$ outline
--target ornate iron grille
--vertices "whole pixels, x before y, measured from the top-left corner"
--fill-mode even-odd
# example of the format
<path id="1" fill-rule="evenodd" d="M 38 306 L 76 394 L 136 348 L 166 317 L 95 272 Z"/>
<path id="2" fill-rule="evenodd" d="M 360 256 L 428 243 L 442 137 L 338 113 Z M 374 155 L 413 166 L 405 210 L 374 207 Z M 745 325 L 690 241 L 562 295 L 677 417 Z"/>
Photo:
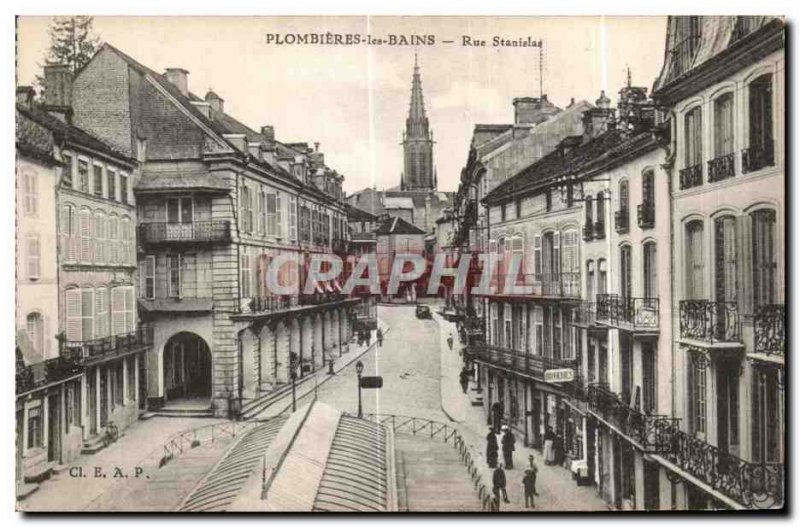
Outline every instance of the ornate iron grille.
<path id="1" fill-rule="evenodd" d="M 691 338 L 711 343 L 718 342 L 741 342 L 741 333 L 737 302 L 714 302 L 706 300 L 681 300 L 679 306 L 680 338 Z"/>

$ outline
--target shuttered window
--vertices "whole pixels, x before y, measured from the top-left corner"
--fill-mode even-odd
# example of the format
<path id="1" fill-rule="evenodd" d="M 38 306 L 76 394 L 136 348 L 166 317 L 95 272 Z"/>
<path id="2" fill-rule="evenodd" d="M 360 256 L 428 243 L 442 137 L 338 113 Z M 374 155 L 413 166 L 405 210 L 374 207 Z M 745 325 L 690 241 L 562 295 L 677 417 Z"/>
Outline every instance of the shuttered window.
<path id="1" fill-rule="evenodd" d="M 725 93 L 714 100 L 714 157 L 717 158 L 734 152 L 733 93 Z"/>
<path id="2" fill-rule="evenodd" d="M 658 298 L 658 292 L 656 253 L 656 246 L 655 242 L 648 242 L 643 245 L 643 272 L 644 298 Z"/>
<path id="3" fill-rule="evenodd" d="M 772 149 L 773 139 L 772 93 L 772 74 L 766 74 L 759 77 L 750 84 L 748 88 L 749 110 L 748 114 L 749 122 L 749 145 L 751 149 L 768 152 Z"/>
<path id="4" fill-rule="evenodd" d="M 266 224 L 266 195 L 264 190 L 262 189 L 258 195 L 256 215 L 257 219 L 257 233 L 262 235 L 265 234 Z"/>
<path id="5" fill-rule="evenodd" d="M 95 317 L 96 338 L 100 338 L 109 336 L 109 320 L 108 289 L 102 287 L 95 290 L 95 300 L 96 302 Z"/>
<path id="6" fill-rule="evenodd" d="M 92 218 L 88 209 L 83 209 L 80 213 L 80 237 L 81 241 L 80 246 L 80 259 L 82 263 L 91 263 L 92 259 L 92 254 L 91 245 L 92 241 L 91 234 L 91 228 Z"/>
<path id="7" fill-rule="evenodd" d="M 148 255 L 143 262 L 143 268 L 141 272 L 143 279 L 143 285 L 142 290 L 144 298 L 151 299 L 155 298 L 155 277 L 156 257 L 153 255 Z"/>
<path id="8" fill-rule="evenodd" d="M 284 237 L 284 228 L 282 208 L 282 202 L 283 200 L 281 194 L 276 194 L 275 201 L 275 212 L 276 224 L 275 235 L 280 238 Z"/>
<path id="9" fill-rule="evenodd" d="M 38 184 L 37 173 L 30 169 L 25 169 L 22 175 L 24 190 L 24 214 L 30 216 L 36 216 L 38 213 Z"/>
<path id="10" fill-rule="evenodd" d="M 27 270 L 28 278 L 32 280 L 39 279 L 41 270 L 40 267 L 41 256 L 40 251 L 40 242 L 38 234 L 32 234 L 27 237 Z"/>
<path id="11" fill-rule="evenodd" d="M 776 223 L 776 214 L 774 210 L 768 209 L 761 209 L 751 213 L 752 233 L 753 296 L 754 306 L 778 303 L 777 276 L 777 266 Z"/>
<path id="12" fill-rule="evenodd" d="M 626 214 L 629 209 L 629 184 L 628 180 L 621 180 L 619 183 L 619 210 Z"/>
<path id="13" fill-rule="evenodd" d="M 704 265 L 705 259 L 703 237 L 703 224 L 701 220 L 694 220 L 686 224 L 686 270 L 685 289 L 684 297 L 688 299 L 703 299 L 705 294 L 704 279 L 705 270 Z"/>
<path id="14" fill-rule="evenodd" d="M 107 171 L 107 185 L 108 199 L 117 201 L 116 186 L 116 171 L 109 169 Z"/>
<path id="15" fill-rule="evenodd" d="M 277 208 L 276 193 L 268 193 L 266 197 L 267 210 L 266 214 L 267 228 L 267 235 L 273 236 L 277 235 Z"/>
<path id="16" fill-rule="evenodd" d="M 79 190 L 86 193 L 90 193 L 89 172 L 89 168 L 87 162 L 79 159 L 78 164 Z"/>
<path id="17" fill-rule="evenodd" d="M 110 250 L 109 263 L 114 264 L 120 263 L 119 262 L 118 230 L 119 226 L 118 216 L 112 214 L 109 219 L 108 240 L 107 246 Z"/>
<path id="18" fill-rule="evenodd" d="M 103 171 L 102 166 L 94 165 L 93 168 L 93 190 L 95 195 L 102 197 L 103 195 Z"/>
<path id="19" fill-rule="evenodd" d="M 644 172 L 642 178 L 642 200 L 645 205 L 651 206 L 655 206 L 655 197 L 654 174 L 653 170 L 649 170 Z"/>
<path id="20" fill-rule="evenodd" d="M 120 263 L 125 264 L 131 264 L 131 244 L 130 219 L 126 217 L 122 217 L 120 224 L 120 253 L 121 259 Z"/>
<path id="21" fill-rule="evenodd" d="M 125 298 L 126 294 L 126 287 L 116 287 L 111 290 L 111 330 L 113 335 L 120 335 L 126 333 L 126 302 Z"/>
<path id="22" fill-rule="evenodd" d="M 685 114 L 684 121 L 684 133 L 685 167 L 690 167 L 702 163 L 703 156 L 702 149 L 702 115 L 700 107 L 697 107 Z"/>
<path id="23" fill-rule="evenodd" d="M 251 294 L 250 288 L 251 278 L 250 256 L 247 254 L 242 254 L 240 260 L 240 289 L 242 298 L 250 298 Z"/>
<path id="24" fill-rule="evenodd" d="M 726 216 L 715 219 L 715 249 L 716 301 L 735 302 L 737 299 L 737 258 L 736 235 L 736 219 L 732 216 Z"/>
<path id="25" fill-rule="evenodd" d="M 66 332 L 67 341 L 82 341 L 81 290 L 76 288 L 65 290 Z"/>
<path id="26" fill-rule="evenodd" d="M 124 309 L 125 327 L 124 331 L 127 333 L 132 333 L 135 329 L 135 307 L 134 290 L 133 286 L 127 286 L 123 288 L 124 290 Z"/>
<path id="27" fill-rule="evenodd" d="M 167 256 L 168 278 L 168 293 L 170 297 L 181 297 L 181 254 L 171 254 Z"/>
<path id="28" fill-rule="evenodd" d="M 297 204 L 294 199 L 290 198 L 291 200 L 289 204 L 289 226 L 290 240 L 295 241 L 297 240 L 298 233 L 297 232 Z"/>
<path id="29" fill-rule="evenodd" d="M 38 356 L 44 358 L 45 349 L 44 340 L 44 321 L 42 315 L 39 313 L 30 313 L 26 319 L 26 327 L 28 340 Z"/>
<path id="30" fill-rule="evenodd" d="M 537 280 L 541 280 L 542 270 L 542 240 L 540 235 L 534 235 L 533 250 L 534 272 Z"/>
<path id="31" fill-rule="evenodd" d="M 82 340 L 87 341 L 96 338 L 94 313 L 95 309 L 95 300 L 94 289 L 81 289 L 81 324 Z"/>
<path id="32" fill-rule="evenodd" d="M 106 252 L 107 246 L 106 237 L 107 225 L 105 213 L 101 211 L 95 212 L 95 262 L 99 264 L 104 264 L 106 261 Z"/>

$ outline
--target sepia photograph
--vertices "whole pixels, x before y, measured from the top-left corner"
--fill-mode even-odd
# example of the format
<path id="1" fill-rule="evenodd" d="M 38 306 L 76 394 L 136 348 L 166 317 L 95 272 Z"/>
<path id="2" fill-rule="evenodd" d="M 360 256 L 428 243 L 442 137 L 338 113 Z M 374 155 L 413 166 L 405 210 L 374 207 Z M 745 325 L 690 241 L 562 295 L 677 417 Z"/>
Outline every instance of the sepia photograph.
<path id="1" fill-rule="evenodd" d="M 787 206 L 786 193 L 786 21 L 783 16 L 683 15 L 645 16 L 84 16 L 15 16 L 15 342 L 14 497 L 17 512 L 220 512 L 469 513 L 778 512 L 788 507 L 786 387 Z"/>

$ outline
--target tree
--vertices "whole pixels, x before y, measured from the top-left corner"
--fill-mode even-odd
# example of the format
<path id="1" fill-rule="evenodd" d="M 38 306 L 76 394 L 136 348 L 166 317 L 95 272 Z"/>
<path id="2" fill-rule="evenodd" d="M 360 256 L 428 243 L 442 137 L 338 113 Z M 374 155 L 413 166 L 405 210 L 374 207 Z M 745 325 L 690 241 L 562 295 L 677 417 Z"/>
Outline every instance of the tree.
<path id="1" fill-rule="evenodd" d="M 55 17 L 48 30 L 50 38 L 50 45 L 45 56 L 45 64 L 68 64 L 73 74 L 77 73 L 92 57 L 96 51 L 101 39 L 93 33 L 93 17 L 87 16 L 72 16 L 70 17 Z M 44 77 L 39 74 L 36 79 L 36 83 L 40 89 L 36 91 L 43 92 Z"/>

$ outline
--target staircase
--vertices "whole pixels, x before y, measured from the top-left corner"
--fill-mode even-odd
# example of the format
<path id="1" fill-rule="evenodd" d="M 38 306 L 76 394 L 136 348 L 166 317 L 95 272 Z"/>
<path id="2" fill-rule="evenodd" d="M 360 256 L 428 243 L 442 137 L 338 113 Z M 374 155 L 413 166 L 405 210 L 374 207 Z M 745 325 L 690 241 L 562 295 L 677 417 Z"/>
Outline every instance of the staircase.
<path id="1" fill-rule="evenodd" d="M 395 434 L 395 441 L 398 463 L 402 465 L 403 481 L 398 482 L 399 494 L 405 494 L 405 502 L 402 507 L 410 512 L 481 512 L 481 505 L 466 468 L 453 445 L 439 440 L 401 434 Z"/>
<path id="2" fill-rule="evenodd" d="M 181 512 L 222 512 L 235 500 L 239 491 L 263 457 L 266 450 L 286 421 L 286 415 L 271 420 L 247 433 L 225 456 L 192 491 L 183 503 L 177 510 Z"/>

